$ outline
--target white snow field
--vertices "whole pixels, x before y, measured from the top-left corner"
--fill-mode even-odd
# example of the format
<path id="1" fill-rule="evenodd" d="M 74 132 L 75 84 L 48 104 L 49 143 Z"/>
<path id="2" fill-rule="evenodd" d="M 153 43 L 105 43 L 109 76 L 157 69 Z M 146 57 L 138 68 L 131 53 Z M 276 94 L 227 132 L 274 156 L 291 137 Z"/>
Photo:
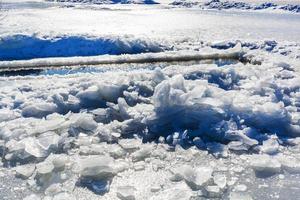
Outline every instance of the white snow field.
<path id="1" fill-rule="evenodd" d="M 259 9 L 240 7 L 242 1 L 252 5 L 261 5 L 266 2 L 261 0 L 221 1 L 213 1 L 222 7 L 208 7 L 204 4 L 212 1 L 203 0 L 175 5 L 173 0 L 143 1 L 120 1 L 76 0 L 67 1 L 19 0 L 2 0 L 0 22 L 0 199 L 51 200 L 191 200 L 214 199 L 243 200 L 300 200 L 300 15 L 296 10 L 298 1 L 267 1 L 278 5 Z M 287 10 L 279 6 L 295 8 Z"/>

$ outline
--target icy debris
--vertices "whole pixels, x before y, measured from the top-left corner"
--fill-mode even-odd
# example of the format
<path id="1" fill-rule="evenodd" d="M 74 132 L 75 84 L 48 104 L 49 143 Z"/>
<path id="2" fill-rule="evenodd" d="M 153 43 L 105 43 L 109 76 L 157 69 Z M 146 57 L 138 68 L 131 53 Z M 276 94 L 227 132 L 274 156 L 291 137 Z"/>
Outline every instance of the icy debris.
<path id="1" fill-rule="evenodd" d="M 137 151 L 132 154 L 132 158 L 133 162 L 137 162 L 143 160 L 151 155 L 152 149 L 153 149 L 152 146 L 148 145 L 141 148 L 141 149 Z"/>
<path id="2" fill-rule="evenodd" d="M 25 200 L 41 200 L 43 199 L 39 196 L 35 194 L 30 194 L 32 195 L 29 195 L 22 199 Z"/>
<path id="3" fill-rule="evenodd" d="M 157 171 L 165 168 L 165 166 L 164 161 L 161 161 L 156 159 L 151 161 L 152 165 L 152 169 L 157 172 Z"/>
<path id="4" fill-rule="evenodd" d="M 157 148 L 152 151 L 151 156 L 155 158 L 157 158 L 161 160 L 163 160 L 167 157 L 166 153 L 166 149 L 163 148 L 165 147 L 163 147 L 159 145 L 158 144 Z"/>
<path id="5" fill-rule="evenodd" d="M 53 164 L 46 162 L 42 162 L 36 165 L 36 172 L 38 176 L 46 176 L 50 174 L 51 174 L 54 169 L 54 168 Z"/>
<path id="6" fill-rule="evenodd" d="M 76 128 L 80 128 L 86 131 L 91 131 L 95 130 L 98 126 L 97 122 L 95 122 L 94 118 L 93 120 L 93 115 L 89 114 L 80 114 L 80 115 L 77 120 L 73 123 L 73 126 Z"/>
<path id="7" fill-rule="evenodd" d="M 78 98 L 80 102 L 80 106 L 83 107 L 89 108 L 92 107 L 92 108 L 103 107 L 105 104 L 105 102 L 101 97 L 99 93 L 99 90 L 97 86 L 94 85 L 90 87 L 77 93 L 76 98 Z"/>
<path id="8" fill-rule="evenodd" d="M 222 195 L 222 191 L 218 186 L 212 185 L 210 186 L 206 186 L 205 188 L 205 192 L 204 192 L 206 197 L 211 198 L 220 198 Z"/>
<path id="9" fill-rule="evenodd" d="M 57 108 L 56 104 L 52 103 L 49 103 L 45 102 L 43 103 L 33 103 L 35 104 L 25 106 L 22 110 L 22 115 L 25 117 L 32 117 L 41 118 L 53 113 L 57 112 Z"/>
<path id="10" fill-rule="evenodd" d="M 19 177 L 23 179 L 27 179 L 34 173 L 36 166 L 35 168 L 35 164 L 28 164 L 26 165 L 21 165 L 14 168 L 14 169 L 16 173 L 16 177 Z"/>
<path id="11" fill-rule="evenodd" d="M 227 158 L 228 156 L 228 146 L 218 143 L 214 142 L 210 143 L 208 143 L 206 144 L 208 151 L 214 155 L 215 157 L 220 158 Z"/>
<path id="12" fill-rule="evenodd" d="M 159 186 L 152 186 L 150 189 L 150 191 L 154 193 L 159 192 L 162 188 Z"/>
<path id="13" fill-rule="evenodd" d="M 117 197 L 122 200 L 135 200 L 135 191 L 136 191 L 135 187 L 131 186 L 121 186 L 117 188 Z"/>
<path id="14" fill-rule="evenodd" d="M 126 152 L 120 145 L 116 144 L 111 144 L 109 149 L 108 150 L 108 151 L 110 155 L 111 156 L 116 159 L 119 158 L 121 158 L 125 156 L 126 154 Z"/>
<path id="15" fill-rule="evenodd" d="M 140 162 L 136 162 L 134 165 L 134 170 L 137 171 L 141 171 L 145 169 L 145 162 L 143 161 L 138 161 Z"/>
<path id="16" fill-rule="evenodd" d="M 212 175 L 213 171 L 211 168 L 207 167 L 202 167 L 192 168 L 191 166 L 185 165 L 183 165 L 171 170 L 172 175 L 173 174 L 170 178 L 171 181 L 179 181 L 183 179 L 184 179 L 187 184 L 191 189 L 195 190 L 199 190 L 201 189 L 209 183 L 210 183 L 212 179 Z"/>
<path id="17" fill-rule="evenodd" d="M 66 192 L 63 192 L 59 193 L 53 197 L 53 200 L 73 200 L 74 198 L 74 196 Z"/>
<path id="18" fill-rule="evenodd" d="M 58 183 L 53 183 L 55 184 L 52 184 L 48 187 L 47 188 L 44 193 L 46 194 L 44 195 L 50 196 L 54 196 L 59 193 L 62 192 L 62 184 Z"/>
<path id="19" fill-rule="evenodd" d="M 47 132 L 42 134 L 36 139 L 38 139 L 38 143 L 44 151 L 48 152 L 50 151 L 54 152 L 53 151 L 57 150 L 59 141 L 60 141 L 60 136 L 59 136 L 54 132 Z"/>
<path id="20" fill-rule="evenodd" d="M 18 141 L 11 140 L 5 144 L 8 149 L 8 152 L 12 154 L 13 155 L 12 159 L 16 158 L 17 159 L 25 160 L 31 158 L 29 157 L 33 157 L 37 159 L 46 157 L 49 153 L 47 148 L 46 150 L 39 142 L 36 138 L 32 137 L 27 137 L 29 138 L 25 138 L 17 142 Z"/>
<path id="21" fill-rule="evenodd" d="M 122 161 L 118 160 L 118 162 L 117 160 L 114 166 L 114 170 L 115 168 L 116 173 L 118 173 L 128 170 L 130 168 L 130 164 L 128 162 L 124 161 Z"/>
<path id="22" fill-rule="evenodd" d="M 230 141 L 232 142 L 228 143 L 228 148 L 229 150 L 238 151 L 247 151 L 248 149 L 248 147 L 244 145 L 244 143 L 240 141 Z"/>
<path id="23" fill-rule="evenodd" d="M 231 192 L 229 196 L 229 200 L 253 200 L 253 199 L 249 194 L 245 194 L 243 191 L 243 193 L 239 192 Z"/>
<path id="24" fill-rule="evenodd" d="M 227 179 L 225 175 L 221 174 L 215 174 L 213 177 L 214 182 L 219 188 L 223 190 L 224 189 L 226 188 L 227 183 Z"/>
<path id="25" fill-rule="evenodd" d="M 140 140 L 136 139 L 120 139 L 122 140 L 118 140 L 120 141 L 118 142 L 121 147 L 127 151 L 134 151 L 140 148 L 141 144 L 142 144 Z"/>
<path id="26" fill-rule="evenodd" d="M 113 169 L 114 163 L 114 159 L 108 156 L 89 156 L 89 157 L 81 159 L 79 162 L 80 166 L 80 174 L 82 177 L 91 179 L 98 180 L 112 178 L 115 174 L 114 167 Z"/>
<path id="27" fill-rule="evenodd" d="M 279 149 L 279 144 L 277 140 L 273 138 L 271 138 L 262 142 L 264 143 L 262 144 L 264 145 L 260 146 L 260 151 L 263 153 L 270 154 L 270 155 L 278 153 Z"/>
<path id="28" fill-rule="evenodd" d="M 247 186 L 243 184 L 239 184 L 235 186 L 234 189 L 235 191 L 244 192 L 247 190 Z"/>
<path id="29" fill-rule="evenodd" d="M 48 186 L 52 179 L 53 175 L 54 167 L 52 163 L 44 161 L 45 162 L 38 163 L 36 166 L 36 174 L 34 178 L 35 178 L 37 184 L 44 187 Z"/>
<path id="30" fill-rule="evenodd" d="M 52 153 L 53 158 L 50 159 L 52 159 L 52 163 L 55 169 L 60 171 L 64 170 L 66 166 L 70 161 L 69 162 L 69 157 L 67 155 L 63 154 L 59 154 L 53 155 Z M 46 159 L 49 159 L 50 155 L 49 157 Z"/>
<path id="31" fill-rule="evenodd" d="M 242 173 L 244 171 L 244 167 L 240 166 L 234 166 L 232 170 L 233 171 L 237 173 Z"/>
<path id="32" fill-rule="evenodd" d="M 250 158 L 250 165 L 257 174 L 257 175 L 262 176 L 268 176 L 273 174 L 278 173 L 281 171 L 281 165 L 275 157 L 272 157 L 266 154 L 262 155 L 252 155 Z"/>
<path id="33" fill-rule="evenodd" d="M 17 118 L 20 117 L 20 114 L 8 109 L 0 109 L 0 123 L 6 121 L 12 120 Z"/>
<path id="34" fill-rule="evenodd" d="M 169 189 L 163 190 L 160 192 L 154 194 L 156 195 L 151 195 L 151 196 L 150 200 L 166 199 L 171 200 L 185 200 L 190 199 L 191 195 L 192 197 L 192 192 L 189 190 L 190 189 L 185 187 L 187 186 L 180 184 L 176 185 L 175 185 Z"/>
<path id="35" fill-rule="evenodd" d="M 69 128 L 69 122 L 67 122 L 64 116 L 56 113 L 54 113 L 49 115 L 48 115 L 44 121 L 44 119 L 37 121 L 34 129 L 29 130 L 29 134 L 32 135 L 39 135 L 39 134 L 51 131 L 55 131 L 58 133 Z"/>
<path id="36" fill-rule="evenodd" d="M 103 83 L 100 85 L 98 85 L 99 92 L 101 97 L 106 101 L 113 102 L 117 102 L 118 98 L 121 96 L 122 96 L 123 87 L 125 86 L 121 85 L 117 85 L 109 83 Z"/>
<path id="37" fill-rule="evenodd" d="M 283 169 L 289 173 L 300 173 L 300 160 L 290 156 L 284 155 L 280 155 L 276 157 L 277 159 L 281 164 Z"/>
<path id="38" fill-rule="evenodd" d="M 79 147 L 86 146 L 90 146 L 92 142 L 92 137 L 90 137 L 86 134 L 82 133 L 79 133 L 78 137 L 76 142 Z"/>
<path id="39" fill-rule="evenodd" d="M 112 117 L 113 119 L 112 114 L 109 108 L 108 109 L 106 108 L 97 108 L 99 109 L 95 109 L 90 112 L 94 115 L 94 120 L 99 123 L 103 123 L 106 124 L 112 121 Z"/>

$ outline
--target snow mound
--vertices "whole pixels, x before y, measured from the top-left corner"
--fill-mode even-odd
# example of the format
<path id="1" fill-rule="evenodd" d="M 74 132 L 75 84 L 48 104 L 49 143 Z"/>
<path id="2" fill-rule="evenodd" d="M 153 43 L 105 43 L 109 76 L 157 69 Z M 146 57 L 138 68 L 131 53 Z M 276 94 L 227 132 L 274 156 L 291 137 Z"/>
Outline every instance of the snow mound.
<path id="1" fill-rule="evenodd" d="M 58 36 L 54 38 L 48 37 L 40 37 L 33 35 L 12 35 L 10 36 L 6 36 L 0 37 L 0 60 L 14 60 L 38 58 L 53 57 L 87 56 L 91 56 L 107 54 L 115 55 L 126 54 L 135 54 L 147 52 L 158 52 L 162 51 L 166 48 L 150 40 L 136 39 L 129 36 L 119 37 L 112 37 L 94 38 L 86 36 Z"/>

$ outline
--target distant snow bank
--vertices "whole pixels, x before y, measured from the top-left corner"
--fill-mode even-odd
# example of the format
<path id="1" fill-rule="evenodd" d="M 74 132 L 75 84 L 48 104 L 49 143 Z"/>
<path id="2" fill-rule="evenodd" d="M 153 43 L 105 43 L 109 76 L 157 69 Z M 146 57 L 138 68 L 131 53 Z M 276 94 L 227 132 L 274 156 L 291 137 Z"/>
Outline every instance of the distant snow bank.
<path id="1" fill-rule="evenodd" d="M 289 11 L 297 13 L 300 13 L 300 4 L 293 4 L 279 5 L 275 3 L 271 2 L 255 3 L 250 3 L 242 1 L 237 1 L 217 0 L 209 0 L 205 1 L 201 0 L 176 0 L 171 3 L 171 5 L 186 7 L 199 7 L 205 9 L 216 9 L 221 10 L 226 9 L 230 9 L 251 10 L 262 10 L 267 9 L 282 10 Z"/>
<path id="2" fill-rule="evenodd" d="M 8 61 L 0 61 L 0 71 L 5 71 L 23 69 L 41 68 L 46 67 L 64 66 L 85 65 L 113 64 L 130 63 L 144 63 L 161 62 L 184 61 L 198 60 L 209 59 L 239 59 L 243 53 L 243 51 L 240 43 L 232 48 L 226 50 L 222 50 L 214 49 L 208 47 L 204 48 L 200 51 L 171 51 L 156 53 L 145 53 L 133 55 L 126 54 L 122 55 L 108 55 L 85 57 L 80 57 L 58 58 L 45 58 L 28 60 Z"/>
<path id="3" fill-rule="evenodd" d="M 152 0 L 47 0 L 45 1 L 52 2 L 70 3 L 80 3 L 97 4 L 115 4 L 119 3 L 124 4 L 158 4 L 158 3 Z"/>
<path id="4" fill-rule="evenodd" d="M 149 52 L 160 52 L 168 48 L 148 39 L 137 39 L 130 36 L 102 37 L 99 38 L 87 36 L 58 36 L 54 38 L 50 37 L 41 37 L 34 35 L 12 35 L 10 36 L 0 36 L 0 60 L 20 60 L 37 58 L 56 57 L 85 56 L 91 56 L 107 54 L 113 55 L 128 54 L 135 54 Z"/>

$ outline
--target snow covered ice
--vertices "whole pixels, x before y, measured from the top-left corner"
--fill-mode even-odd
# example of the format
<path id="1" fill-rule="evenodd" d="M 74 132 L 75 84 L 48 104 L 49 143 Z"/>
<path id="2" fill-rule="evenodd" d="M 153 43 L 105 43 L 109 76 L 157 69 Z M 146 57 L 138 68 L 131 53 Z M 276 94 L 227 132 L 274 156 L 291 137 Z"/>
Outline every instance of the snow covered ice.
<path id="1" fill-rule="evenodd" d="M 180 199 L 184 200 L 207 199 L 300 199 L 300 166 L 300 27 L 299 2 L 291 0 L 269 1 L 254 0 L 224 1 L 213 0 L 183 1 L 160 0 L 156 1 L 38 0 L 3 0 L 0 27 L 0 151 L 1 155 L 0 170 L 0 199 L 77 199 L 144 200 Z"/>

